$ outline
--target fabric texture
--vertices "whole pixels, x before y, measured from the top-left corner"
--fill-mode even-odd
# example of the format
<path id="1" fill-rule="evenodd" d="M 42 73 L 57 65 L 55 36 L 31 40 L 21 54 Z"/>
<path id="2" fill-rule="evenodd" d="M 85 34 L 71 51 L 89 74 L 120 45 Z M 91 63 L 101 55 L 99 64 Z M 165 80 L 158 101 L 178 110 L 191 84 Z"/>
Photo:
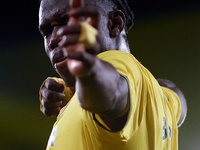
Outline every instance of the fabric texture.
<path id="1" fill-rule="evenodd" d="M 178 150 L 178 132 L 177 125 L 181 112 L 181 104 L 177 95 L 169 89 L 160 86 L 157 81 L 149 71 L 131 54 L 115 50 L 100 53 L 97 57 L 102 60 L 108 62 L 114 66 L 119 73 L 127 79 L 129 85 L 130 99 L 130 107 L 128 120 L 124 128 L 118 132 L 111 132 L 101 127 L 93 118 L 94 114 L 81 108 L 78 101 L 77 94 L 76 92 L 68 103 L 63 112 L 57 119 L 55 123 L 47 146 L 47 150 L 67 150 L 65 149 L 74 150 Z M 100 119 L 97 121 L 101 122 L 107 128 L 105 124 Z"/>

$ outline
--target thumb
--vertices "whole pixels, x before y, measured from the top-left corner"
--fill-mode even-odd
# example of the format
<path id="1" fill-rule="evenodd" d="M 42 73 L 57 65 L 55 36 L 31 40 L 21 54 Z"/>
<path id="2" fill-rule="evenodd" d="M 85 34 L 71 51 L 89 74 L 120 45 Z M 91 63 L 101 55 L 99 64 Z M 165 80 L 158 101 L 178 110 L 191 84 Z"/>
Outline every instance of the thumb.
<path id="1" fill-rule="evenodd" d="M 82 77 L 87 76 L 89 75 L 94 64 L 95 60 L 96 57 L 86 52 L 65 52 L 64 55 L 65 55 L 67 59 L 68 57 L 67 61 L 68 69 L 71 74 L 77 77 Z"/>

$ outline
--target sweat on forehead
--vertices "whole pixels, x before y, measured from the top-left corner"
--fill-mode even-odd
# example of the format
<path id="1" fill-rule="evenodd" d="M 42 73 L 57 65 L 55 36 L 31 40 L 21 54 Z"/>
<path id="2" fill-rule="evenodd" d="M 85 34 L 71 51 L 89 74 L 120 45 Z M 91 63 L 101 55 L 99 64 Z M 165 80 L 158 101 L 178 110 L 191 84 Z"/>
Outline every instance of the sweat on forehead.
<path id="1" fill-rule="evenodd" d="M 48 10 L 53 10 L 57 9 L 57 11 L 63 11 L 61 10 L 69 11 L 70 7 L 69 6 L 69 0 L 41 0 L 40 5 L 42 7 L 43 11 Z M 115 9 L 117 9 L 117 7 L 113 1 L 114 0 L 84 0 L 84 5 L 87 6 L 94 6 L 100 8 L 98 9 L 103 9 L 103 11 L 111 11 Z"/>
<path id="2" fill-rule="evenodd" d="M 109 6 L 114 7 L 114 3 L 116 3 L 112 0 L 84 0 L 84 4 L 87 6 L 92 5 L 100 6 L 98 5 L 105 6 L 106 5 L 107 7 L 109 3 Z M 46 3 L 50 2 L 50 4 L 57 4 L 61 2 L 62 2 L 62 6 L 64 3 L 64 1 L 66 5 L 69 5 L 69 1 L 71 0 L 39 0 L 40 4 L 42 3 Z"/>
<path id="3" fill-rule="evenodd" d="M 126 30 L 128 31 L 131 27 L 133 25 L 133 21 L 134 17 L 133 13 L 130 7 L 129 6 L 130 2 L 126 0 L 84 0 L 84 5 L 87 6 L 95 6 L 99 8 L 99 10 L 103 10 L 103 12 L 106 12 L 111 11 L 115 9 L 119 9 L 123 11 L 126 17 Z M 69 11 L 69 0 L 41 0 L 41 5 L 43 8 L 43 14 L 45 10 L 54 10 L 54 12 L 58 11 L 59 12 L 66 11 L 64 12 Z"/>

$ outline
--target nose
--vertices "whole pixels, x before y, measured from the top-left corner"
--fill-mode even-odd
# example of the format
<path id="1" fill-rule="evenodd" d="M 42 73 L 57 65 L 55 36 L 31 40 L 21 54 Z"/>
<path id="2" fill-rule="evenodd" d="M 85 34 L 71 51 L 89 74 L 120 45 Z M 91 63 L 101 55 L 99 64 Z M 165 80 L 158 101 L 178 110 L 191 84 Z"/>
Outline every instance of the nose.
<path id="1" fill-rule="evenodd" d="M 60 29 L 58 27 L 54 27 L 50 40 L 50 48 L 52 49 L 56 49 L 54 48 L 58 47 L 58 43 L 59 43 L 61 39 L 57 34 L 57 31 Z"/>

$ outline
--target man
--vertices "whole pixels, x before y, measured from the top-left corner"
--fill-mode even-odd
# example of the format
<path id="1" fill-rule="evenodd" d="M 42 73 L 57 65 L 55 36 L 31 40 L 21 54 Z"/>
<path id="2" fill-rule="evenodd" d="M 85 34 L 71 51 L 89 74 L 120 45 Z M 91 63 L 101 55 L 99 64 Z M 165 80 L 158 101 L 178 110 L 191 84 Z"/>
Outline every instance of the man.
<path id="1" fill-rule="evenodd" d="M 62 79 L 56 78 L 48 78 L 43 84 L 40 91 L 41 109 L 47 116 L 58 116 L 54 126 L 46 149 L 51 149 L 62 150 L 66 149 L 75 150 L 117 150 L 145 150 L 178 149 L 178 135 L 177 126 L 181 125 L 185 118 L 187 109 L 184 97 L 182 93 L 172 82 L 160 79 L 157 81 L 145 67 L 144 67 L 131 55 L 126 36 L 126 33 L 133 24 L 133 15 L 127 1 L 123 0 L 86 0 L 84 7 L 70 10 L 69 0 L 41 0 L 39 16 L 39 27 L 40 31 L 44 37 L 45 49 L 54 68 Z M 74 18 L 79 21 L 71 23 Z M 82 49 L 76 46 L 82 44 Z"/>

